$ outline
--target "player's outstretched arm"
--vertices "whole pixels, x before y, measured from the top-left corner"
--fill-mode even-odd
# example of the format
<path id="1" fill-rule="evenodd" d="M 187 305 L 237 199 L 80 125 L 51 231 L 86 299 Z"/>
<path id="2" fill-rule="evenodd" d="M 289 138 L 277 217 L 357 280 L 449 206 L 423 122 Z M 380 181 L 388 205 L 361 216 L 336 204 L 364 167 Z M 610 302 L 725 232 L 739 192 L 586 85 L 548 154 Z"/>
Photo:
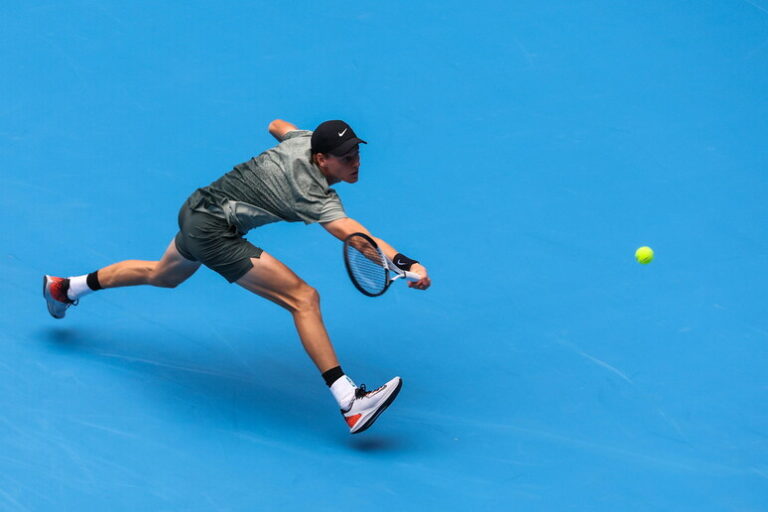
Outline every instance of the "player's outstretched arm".
<path id="1" fill-rule="evenodd" d="M 393 260 L 399 252 L 385 241 L 372 235 L 362 224 L 351 218 L 347 217 L 321 224 L 327 231 L 340 240 L 343 241 L 350 235 L 358 232 L 366 234 L 372 238 L 390 260 Z M 419 263 L 414 263 L 409 270 L 422 276 L 422 279 L 418 281 L 412 281 L 408 283 L 408 287 L 426 290 L 431 284 L 431 280 L 425 267 Z"/>
<path id="2" fill-rule="evenodd" d="M 286 121 L 278 119 L 274 119 L 268 126 L 269 133 L 279 141 L 281 141 L 286 133 L 297 130 L 299 129 L 296 126 Z"/>
<path id="3" fill-rule="evenodd" d="M 393 247 L 383 240 L 375 237 L 361 224 L 357 221 L 348 217 L 347 217 L 328 222 L 321 224 L 327 231 L 340 240 L 343 241 L 351 234 L 360 232 L 370 236 L 378 245 L 387 257 L 391 259 L 398 253 Z"/>

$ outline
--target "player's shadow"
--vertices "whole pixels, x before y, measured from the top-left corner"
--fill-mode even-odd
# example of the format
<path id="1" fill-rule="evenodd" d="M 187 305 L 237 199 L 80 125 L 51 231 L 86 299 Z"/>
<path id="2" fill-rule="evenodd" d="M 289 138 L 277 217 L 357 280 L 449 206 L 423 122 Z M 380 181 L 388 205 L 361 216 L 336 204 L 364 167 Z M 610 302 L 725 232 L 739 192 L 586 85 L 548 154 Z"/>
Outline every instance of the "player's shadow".
<path id="1" fill-rule="evenodd" d="M 364 452 L 401 452 L 410 450 L 406 441 L 369 431 L 358 436 L 349 436 L 339 414 L 337 424 L 332 418 L 336 406 L 315 369 L 291 357 L 246 354 L 241 356 L 220 346 L 217 351 L 215 344 L 196 343 L 192 340 L 181 346 L 159 339 L 148 339 L 145 332 L 135 339 L 126 332 L 101 335 L 87 329 L 50 328 L 43 331 L 43 337 L 54 350 L 98 361 L 141 376 L 141 381 L 157 390 L 156 399 L 162 402 L 159 406 L 180 416 L 182 421 L 194 421 L 201 408 L 206 408 L 206 418 L 219 418 L 229 428 L 245 434 L 291 437 L 298 436 L 306 442 L 307 438 L 322 438 L 326 444 L 329 438 L 349 449 Z M 257 344 L 269 347 L 275 345 L 262 340 Z"/>

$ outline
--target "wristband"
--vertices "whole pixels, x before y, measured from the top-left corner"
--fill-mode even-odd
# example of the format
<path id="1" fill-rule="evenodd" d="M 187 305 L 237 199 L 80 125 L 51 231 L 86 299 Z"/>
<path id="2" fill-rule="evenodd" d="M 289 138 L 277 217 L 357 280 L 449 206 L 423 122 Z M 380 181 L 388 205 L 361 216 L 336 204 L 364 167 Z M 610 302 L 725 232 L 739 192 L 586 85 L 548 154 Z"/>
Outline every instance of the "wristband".
<path id="1" fill-rule="evenodd" d="M 420 263 L 417 261 L 409 258 L 400 253 L 397 253 L 393 261 L 396 266 L 402 270 L 410 270 L 411 266 L 416 263 Z"/>

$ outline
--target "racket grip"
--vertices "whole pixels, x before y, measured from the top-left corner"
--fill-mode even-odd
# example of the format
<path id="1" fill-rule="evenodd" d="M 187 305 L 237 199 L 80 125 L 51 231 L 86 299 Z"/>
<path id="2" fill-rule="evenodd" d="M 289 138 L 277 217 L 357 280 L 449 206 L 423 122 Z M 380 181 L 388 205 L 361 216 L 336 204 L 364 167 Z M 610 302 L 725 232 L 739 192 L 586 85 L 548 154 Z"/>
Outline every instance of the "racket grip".
<path id="1" fill-rule="evenodd" d="M 418 281 L 422 279 L 421 275 L 417 273 L 408 271 L 405 271 L 405 276 L 407 280 L 414 281 Z"/>

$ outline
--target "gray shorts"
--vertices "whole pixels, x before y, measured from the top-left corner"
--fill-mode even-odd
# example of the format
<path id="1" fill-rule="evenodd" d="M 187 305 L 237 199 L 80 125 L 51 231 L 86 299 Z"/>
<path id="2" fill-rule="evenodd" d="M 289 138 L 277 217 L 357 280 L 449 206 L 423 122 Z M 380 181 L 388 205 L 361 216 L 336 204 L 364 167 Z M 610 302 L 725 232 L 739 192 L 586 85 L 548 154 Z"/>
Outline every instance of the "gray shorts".
<path id="1" fill-rule="evenodd" d="M 178 251 L 184 258 L 193 261 L 199 261 L 224 277 L 231 283 L 236 281 L 248 272 L 253 266 L 249 258 L 259 258 L 264 250 L 251 244 L 237 230 L 234 226 L 230 226 L 225 219 L 219 218 L 209 214 L 192 210 L 186 201 L 179 212 L 178 221 L 180 229 L 175 238 L 175 244 Z"/>

